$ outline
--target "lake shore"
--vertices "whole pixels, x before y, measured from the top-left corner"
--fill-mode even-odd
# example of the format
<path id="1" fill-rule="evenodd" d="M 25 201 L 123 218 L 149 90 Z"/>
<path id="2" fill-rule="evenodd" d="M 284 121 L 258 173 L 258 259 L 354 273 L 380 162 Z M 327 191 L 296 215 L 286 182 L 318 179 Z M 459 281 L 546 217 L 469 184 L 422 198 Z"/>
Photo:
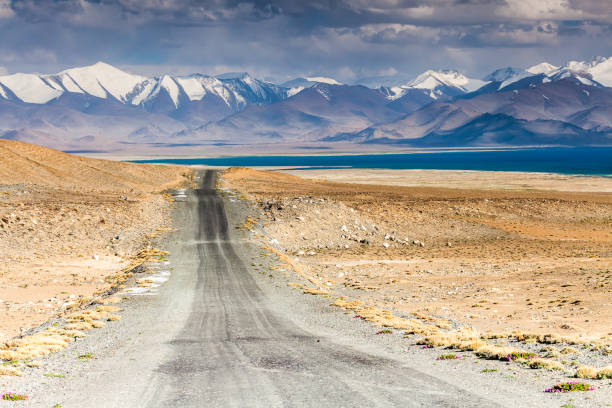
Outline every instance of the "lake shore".
<path id="1" fill-rule="evenodd" d="M 436 187 L 470 189 L 503 190 L 519 190 L 528 191 L 533 190 L 575 192 L 595 192 L 612 193 L 612 178 L 604 176 L 571 175 L 552 173 L 522 172 L 488 171 L 458 170 L 416 170 L 356 169 L 291 169 L 283 172 L 304 178 L 344 183 L 366 184 L 413 187 Z M 276 170 L 279 168 L 265 168 L 269 170 Z"/>

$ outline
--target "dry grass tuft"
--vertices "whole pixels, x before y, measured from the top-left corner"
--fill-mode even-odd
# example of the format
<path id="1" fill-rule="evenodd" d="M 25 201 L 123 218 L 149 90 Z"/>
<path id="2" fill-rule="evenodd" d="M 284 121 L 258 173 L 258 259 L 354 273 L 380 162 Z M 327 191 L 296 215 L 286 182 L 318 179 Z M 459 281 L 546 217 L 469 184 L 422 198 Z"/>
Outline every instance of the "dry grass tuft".
<path id="1" fill-rule="evenodd" d="M 116 304 L 121 302 L 122 300 L 121 298 L 117 297 L 109 297 L 111 298 L 100 299 L 95 302 L 102 305 Z"/>
<path id="2" fill-rule="evenodd" d="M 109 321 L 119 321 L 121 318 L 121 316 L 117 315 L 109 315 L 107 319 Z"/>
<path id="3" fill-rule="evenodd" d="M 5 350 L 0 351 L 0 359 L 9 361 L 22 360 L 26 360 L 38 357 L 43 357 L 53 352 L 61 350 L 67 346 L 67 344 L 74 340 L 74 337 L 59 333 L 54 330 L 49 330 L 37 333 L 33 335 L 18 339 L 11 340 L 5 343 Z"/>
<path id="4" fill-rule="evenodd" d="M 462 328 L 453 332 L 440 332 L 425 337 L 417 342 L 417 344 L 424 344 L 436 347 L 449 347 L 464 350 L 474 350 L 486 344 L 484 341 L 480 340 L 481 336 L 480 333 L 473 329 L 469 328 Z"/>
<path id="5" fill-rule="evenodd" d="M 115 312 L 119 311 L 119 307 L 115 306 L 98 306 L 96 309 L 97 312 Z"/>
<path id="6" fill-rule="evenodd" d="M 66 329 L 66 327 L 62 328 L 48 328 L 47 331 L 48 332 L 57 334 L 74 338 L 81 338 L 86 337 L 86 334 L 78 330 L 74 330 Z"/>
<path id="7" fill-rule="evenodd" d="M 303 291 L 304 294 L 319 295 L 329 295 L 330 293 L 331 292 L 323 290 L 311 288 L 304 288 Z"/>
<path id="8" fill-rule="evenodd" d="M 529 359 L 525 364 L 529 367 L 533 369 L 561 370 L 565 367 L 560 363 L 556 361 L 548 359 L 539 358 Z"/>
<path id="9" fill-rule="evenodd" d="M 598 379 L 612 379 L 612 366 L 602 368 L 598 368 L 585 366 L 582 366 L 577 369 L 575 376 L 579 378 Z"/>
<path id="10" fill-rule="evenodd" d="M 80 322 L 76 322 L 68 324 L 64 327 L 66 330 L 75 331 L 90 330 L 94 328 L 93 324 L 91 322 L 87 321 L 82 321 Z"/>
<path id="11" fill-rule="evenodd" d="M 514 338 L 518 341 L 529 343 L 530 342 L 535 342 L 543 344 L 563 344 L 578 345 L 591 344 L 592 341 L 574 336 L 562 336 L 554 333 L 542 334 L 533 333 L 518 331 L 513 331 L 508 337 Z"/>
<path id="12" fill-rule="evenodd" d="M 108 313 L 104 311 L 83 311 L 85 312 L 76 313 L 71 315 L 67 317 L 67 320 L 71 322 L 85 321 L 102 320 L 106 319 Z"/>
<path id="13" fill-rule="evenodd" d="M 17 369 L 13 367 L 0 366 L 0 376 L 22 376 L 23 374 Z"/>
<path id="14" fill-rule="evenodd" d="M 503 360 L 507 360 L 508 356 L 514 353 L 520 353 L 523 351 L 512 347 L 499 346 L 487 344 L 475 350 L 474 350 L 476 355 L 481 358 Z"/>
<path id="15" fill-rule="evenodd" d="M 580 354 L 580 352 L 578 349 L 571 347 L 567 346 L 569 347 L 565 347 L 562 349 L 560 351 L 561 354 Z"/>
<path id="16" fill-rule="evenodd" d="M 414 334 L 431 335 L 439 332 L 438 328 L 432 325 L 425 324 L 418 320 L 401 318 L 393 315 L 391 311 L 370 306 L 364 306 L 362 301 L 355 300 L 351 301 L 341 297 L 332 303 L 332 305 L 343 308 L 347 310 L 352 310 L 360 317 L 365 320 L 373 323 L 379 326 L 393 328 L 400 330 L 405 330 L 407 334 Z"/>

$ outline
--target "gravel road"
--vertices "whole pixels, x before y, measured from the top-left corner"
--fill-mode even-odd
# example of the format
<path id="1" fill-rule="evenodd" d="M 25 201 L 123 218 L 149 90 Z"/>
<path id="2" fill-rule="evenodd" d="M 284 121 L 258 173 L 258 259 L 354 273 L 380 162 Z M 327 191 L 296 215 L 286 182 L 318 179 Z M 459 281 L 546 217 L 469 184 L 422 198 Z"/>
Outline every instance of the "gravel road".
<path id="1" fill-rule="evenodd" d="M 125 303 L 121 321 L 110 324 L 48 360 L 43 369 L 34 370 L 27 379 L 14 384 L 14 391 L 28 392 L 30 406 L 95 407 L 411 407 L 497 407 L 560 406 L 564 401 L 502 376 L 478 375 L 484 364 L 471 368 L 468 361 L 436 363 L 429 350 L 406 351 L 407 342 L 399 335 L 371 336 L 376 329 L 329 306 L 329 300 L 303 295 L 256 272 L 253 266 L 259 250 L 247 237 L 245 232 L 236 229 L 241 203 L 235 200 L 225 200 L 215 189 L 216 172 L 206 171 L 200 178 L 201 188 L 188 192 L 185 201 L 176 203 L 175 225 L 180 229 L 169 241 L 173 271 L 170 280 L 153 296 L 135 296 Z M 81 361 L 75 356 L 88 352 L 94 353 L 95 359 Z M 66 378 L 42 376 L 48 372 L 67 374 Z"/>

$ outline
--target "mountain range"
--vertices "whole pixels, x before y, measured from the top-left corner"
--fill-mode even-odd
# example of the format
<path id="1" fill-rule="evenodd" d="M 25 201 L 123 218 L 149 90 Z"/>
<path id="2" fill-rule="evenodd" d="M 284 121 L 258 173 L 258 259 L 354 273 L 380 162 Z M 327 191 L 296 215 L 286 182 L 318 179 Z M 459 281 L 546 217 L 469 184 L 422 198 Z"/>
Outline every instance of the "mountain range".
<path id="1" fill-rule="evenodd" d="M 542 63 L 527 68 L 503 67 L 480 79 L 469 77 L 454 70 L 427 71 L 414 78 L 389 77 L 371 78 L 352 84 L 345 84 L 328 77 L 302 77 L 278 85 L 255 78 L 244 72 L 212 76 L 202 74 L 148 77 L 130 74 L 103 62 L 89 66 L 69 69 L 56 74 L 17 74 L 0 76 L 0 137 L 44 145 L 64 150 L 118 152 L 133 150 L 144 146 L 154 150 L 218 146 L 270 146 L 277 150 L 285 148 L 365 149 L 374 145 L 381 149 L 391 149 L 397 146 L 420 147 L 535 146 L 575 146 L 612 145 L 612 58 L 597 58 L 589 62 L 571 61 L 562 66 Z"/>

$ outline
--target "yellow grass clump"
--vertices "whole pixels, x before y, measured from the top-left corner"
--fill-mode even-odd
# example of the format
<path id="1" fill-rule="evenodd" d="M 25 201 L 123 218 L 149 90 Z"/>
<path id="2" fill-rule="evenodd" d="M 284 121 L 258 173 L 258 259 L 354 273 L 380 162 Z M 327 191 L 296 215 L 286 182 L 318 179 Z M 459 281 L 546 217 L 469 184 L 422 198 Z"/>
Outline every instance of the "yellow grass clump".
<path id="1" fill-rule="evenodd" d="M 121 316 L 117 315 L 109 315 L 107 319 L 109 321 L 119 321 L 121 318 Z"/>
<path id="2" fill-rule="evenodd" d="M 13 367 L 10 367 L 0 366 L 0 376 L 22 376 L 22 373 L 17 369 Z"/>
<path id="3" fill-rule="evenodd" d="M 612 366 L 602 368 L 598 368 L 585 366 L 582 366 L 577 369 L 575 376 L 579 378 L 598 379 L 612 379 Z"/>
<path id="4" fill-rule="evenodd" d="M 548 359 L 540 358 L 536 358 L 528 360 L 525 364 L 529 367 L 533 369 L 561 370 L 565 367 L 560 363 L 556 361 Z"/>
<path id="5" fill-rule="evenodd" d="M 523 351 L 512 347 L 499 346 L 488 344 L 486 344 L 476 350 L 474 350 L 476 355 L 483 358 L 489 359 L 506 360 L 508 356 L 514 353 L 520 353 Z"/>
<path id="6" fill-rule="evenodd" d="M 558 344 L 560 343 L 574 345 L 590 344 L 592 342 L 587 339 L 582 339 L 577 337 L 571 336 L 563 336 L 556 334 L 552 333 L 544 334 L 540 334 L 520 331 L 516 330 L 511 333 L 508 337 L 514 337 L 517 341 L 526 342 L 537 342 L 543 344 Z"/>
<path id="7" fill-rule="evenodd" d="M 106 319 L 108 313 L 105 311 L 101 311 L 95 310 L 97 311 L 86 311 L 78 313 L 73 314 L 67 317 L 67 320 L 72 322 L 85 321 L 89 321 L 102 320 Z"/>
<path id="8" fill-rule="evenodd" d="M 115 306 L 98 306 L 96 309 L 97 312 L 115 312 L 119 311 L 119 307 Z"/>
<path id="9" fill-rule="evenodd" d="M 37 333 L 33 335 L 18 339 L 14 339 L 9 341 L 4 344 L 3 350 L 0 350 L 0 359 L 10 361 L 31 359 L 38 357 L 43 357 L 53 352 L 61 350 L 67 346 L 75 337 L 64 334 L 60 334 L 53 329 Z"/>
<path id="10" fill-rule="evenodd" d="M 107 305 L 120 303 L 122 300 L 121 298 L 117 297 L 111 297 L 109 298 L 104 298 L 98 299 L 94 302 L 101 305 Z"/>
<path id="11" fill-rule="evenodd" d="M 561 354 L 580 354 L 580 352 L 578 349 L 571 347 L 567 346 L 569 347 L 565 347 L 562 349 L 560 351 Z"/>
<path id="12" fill-rule="evenodd" d="M 86 337 L 86 334 L 78 330 L 74 330 L 66 329 L 66 327 L 62 328 L 51 328 L 47 329 L 47 332 L 53 333 L 74 338 L 79 338 Z"/>
<path id="13" fill-rule="evenodd" d="M 91 323 L 94 328 L 101 328 L 105 326 L 105 323 L 101 321 L 97 320 L 93 320 Z"/>
<path id="14" fill-rule="evenodd" d="M 417 342 L 417 344 L 424 344 L 436 347 L 450 347 L 465 350 L 474 350 L 486 344 L 481 338 L 480 333 L 473 329 L 469 328 L 462 328 L 453 332 L 440 332 L 425 337 Z"/>
<path id="15" fill-rule="evenodd" d="M 105 323 L 101 320 L 115 321 L 121 318 L 116 315 L 112 315 L 108 312 L 116 312 L 119 308 L 115 306 L 104 306 L 98 306 L 96 310 L 91 310 L 75 313 L 67 317 L 69 323 L 62 328 L 52 327 L 32 335 L 21 338 L 13 339 L 6 342 L 0 346 L 0 360 L 10 361 L 23 360 L 29 360 L 33 358 L 46 356 L 53 352 L 60 351 L 76 338 L 81 337 L 86 337 L 82 330 L 87 330 L 104 327 Z"/>
<path id="16" fill-rule="evenodd" d="M 78 322 L 67 324 L 64 328 L 71 331 L 75 331 L 90 330 L 94 328 L 93 324 L 91 322 L 85 321 L 81 321 L 83 322 Z"/>
<path id="17" fill-rule="evenodd" d="M 304 288 L 303 291 L 304 294 L 321 295 L 327 295 L 331 293 L 328 291 L 318 289 L 310 288 Z"/>
<path id="18" fill-rule="evenodd" d="M 393 315 L 391 311 L 370 306 L 364 306 L 363 302 L 356 300 L 350 301 L 342 297 L 337 299 L 331 304 L 348 310 L 352 310 L 362 318 L 379 326 L 398 329 L 399 330 L 405 330 L 407 334 L 418 334 L 429 335 L 439 332 L 438 328 L 434 326 L 426 324 L 414 319 L 405 319 Z"/>

